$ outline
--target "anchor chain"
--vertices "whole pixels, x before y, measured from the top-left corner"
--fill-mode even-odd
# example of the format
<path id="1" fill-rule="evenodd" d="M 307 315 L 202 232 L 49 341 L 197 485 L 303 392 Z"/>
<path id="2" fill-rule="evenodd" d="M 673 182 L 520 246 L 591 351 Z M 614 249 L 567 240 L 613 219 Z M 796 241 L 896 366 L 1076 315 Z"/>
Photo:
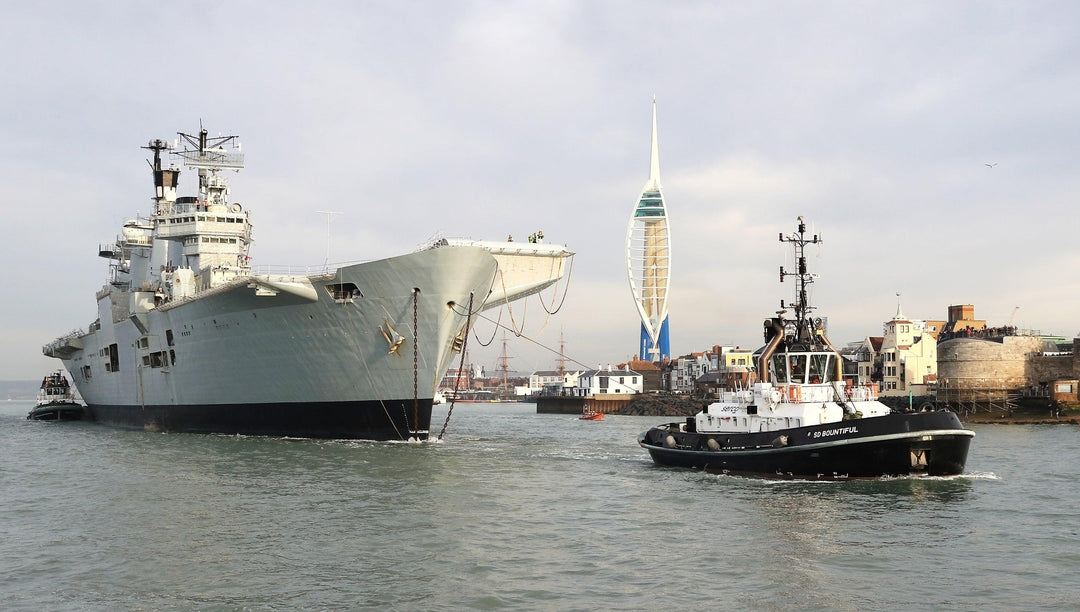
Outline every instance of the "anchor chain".
<path id="1" fill-rule="evenodd" d="M 414 408 L 413 421 L 417 440 L 420 439 L 419 421 L 418 412 L 419 408 L 418 389 L 418 302 L 419 288 L 414 288 L 413 293 L 414 300 L 413 307 L 413 329 L 414 333 L 413 350 L 413 376 Z"/>
<path id="2" fill-rule="evenodd" d="M 465 358 L 470 325 L 473 312 L 473 304 L 474 294 L 470 293 L 469 303 L 466 318 L 466 325 L 464 330 L 460 361 L 457 376 L 455 376 L 453 394 L 450 400 L 446 418 L 437 439 L 441 441 L 446 430 L 452 414 L 461 377 L 460 374 L 464 366 L 464 362 Z"/>

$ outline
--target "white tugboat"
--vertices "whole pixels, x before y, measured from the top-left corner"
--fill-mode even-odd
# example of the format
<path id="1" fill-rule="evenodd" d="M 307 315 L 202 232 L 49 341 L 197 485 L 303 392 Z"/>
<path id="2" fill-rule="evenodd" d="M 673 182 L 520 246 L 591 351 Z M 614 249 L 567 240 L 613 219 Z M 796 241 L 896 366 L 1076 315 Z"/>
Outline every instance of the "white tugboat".
<path id="1" fill-rule="evenodd" d="M 814 278 L 806 269 L 805 245 L 821 243 L 819 236 L 807 237 L 801 216 L 797 232 L 779 239 L 794 246 L 798 272 L 780 271 L 780 278 L 796 277 L 796 302 L 780 309 L 776 317 L 764 320 L 765 345 L 758 353 L 756 367 L 747 385 L 735 384 L 721 392 L 721 398 L 684 422 L 661 425 L 640 434 L 638 441 L 658 465 L 699 468 L 719 472 L 790 478 L 829 479 L 876 477 L 894 475 L 955 475 L 963 472 L 973 431 L 965 430 L 955 414 L 947 411 L 898 413 L 878 401 L 875 388 L 845 380 L 840 355 L 825 335 L 821 319 L 812 317 L 807 288 Z M 794 319 L 786 319 L 787 308 L 794 310 Z"/>
<path id="2" fill-rule="evenodd" d="M 156 139 L 144 148 L 153 152 L 154 193 L 152 215 L 125 222 L 120 238 L 99 248 L 99 255 L 109 261 L 111 279 L 97 294 L 97 316 L 88 329 L 67 334 L 43 347 L 44 354 L 61 359 L 86 403 L 87 417 L 110 425 L 151 430 L 373 439 L 426 439 L 436 386 L 464 344 L 476 313 L 543 290 L 560 280 L 573 253 L 561 245 L 475 242 L 440 240 L 410 254 L 309 273 L 259 273 L 251 268 L 252 223 L 249 209 L 231 200 L 223 173 L 244 167 L 236 136 L 209 137 L 205 128 L 195 135 L 181 134 L 183 150 Z M 199 174 L 196 195 L 178 197 L 179 167 L 163 167 L 162 154 L 169 152 Z"/>
<path id="3" fill-rule="evenodd" d="M 36 403 L 27 416 L 27 420 L 61 421 L 82 420 L 84 408 L 77 400 L 66 377 L 61 370 L 45 376 L 39 390 Z"/>

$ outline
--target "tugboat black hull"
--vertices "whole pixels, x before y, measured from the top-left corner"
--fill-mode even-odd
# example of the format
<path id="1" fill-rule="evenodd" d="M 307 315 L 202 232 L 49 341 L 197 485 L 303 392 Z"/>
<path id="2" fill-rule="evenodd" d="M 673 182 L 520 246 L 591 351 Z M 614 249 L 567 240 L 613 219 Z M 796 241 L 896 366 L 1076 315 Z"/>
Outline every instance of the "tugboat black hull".
<path id="1" fill-rule="evenodd" d="M 27 416 L 27 420 L 56 421 L 67 421 L 82 420 L 84 416 L 84 409 L 82 405 L 76 403 L 56 402 L 36 405 Z"/>
<path id="2" fill-rule="evenodd" d="M 716 472 L 787 478 L 830 479 L 866 478 L 913 475 L 942 476 L 955 475 L 963 472 L 973 431 L 965 430 L 953 412 L 928 412 L 924 413 L 901 413 L 777 431 L 752 433 L 702 433 L 683 431 L 681 424 L 675 423 L 650 429 L 639 436 L 639 444 L 648 451 L 657 465 L 693 468 Z"/>

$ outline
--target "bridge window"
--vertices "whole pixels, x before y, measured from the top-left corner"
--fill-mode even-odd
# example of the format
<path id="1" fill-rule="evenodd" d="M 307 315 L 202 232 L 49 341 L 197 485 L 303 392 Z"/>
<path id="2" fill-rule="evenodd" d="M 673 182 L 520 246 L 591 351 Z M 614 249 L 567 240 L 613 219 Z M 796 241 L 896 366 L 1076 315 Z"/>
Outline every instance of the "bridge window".
<path id="1" fill-rule="evenodd" d="M 791 382 L 796 383 L 805 383 L 807 371 L 807 355 L 803 354 L 793 354 L 789 356 L 790 366 Z"/>
<path id="2" fill-rule="evenodd" d="M 830 372 L 830 364 L 833 356 L 828 354 L 814 354 L 810 356 L 810 374 L 809 383 L 822 383 L 831 381 Z"/>
<path id="3" fill-rule="evenodd" d="M 785 383 L 789 382 L 788 369 L 786 361 L 786 356 L 783 354 L 777 354 L 772 357 L 769 366 L 771 378 L 777 383 Z"/>

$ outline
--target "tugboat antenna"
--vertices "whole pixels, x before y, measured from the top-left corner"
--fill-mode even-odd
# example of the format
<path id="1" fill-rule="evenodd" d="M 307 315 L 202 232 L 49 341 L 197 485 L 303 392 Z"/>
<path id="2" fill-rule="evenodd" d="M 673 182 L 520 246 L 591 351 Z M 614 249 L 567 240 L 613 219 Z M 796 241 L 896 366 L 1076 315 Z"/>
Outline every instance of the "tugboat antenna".
<path id="1" fill-rule="evenodd" d="M 817 233 L 810 237 L 806 236 L 806 226 L 802 216 L 798 216 L 797 232 L 785 236 L 782 232 L 779 237 L 780 242 L 791 243 L 794 249 L 797 266 L 797 271 L 788 271 L 780 266 L 780 279 L 782 283 L 785 277 L 792 276 L 796 278 L 796 301 L 786 306 L 793 308 L 795 313 L 796 337 L 802 341 L 809 341 L 813 336 L 812 330 L 814 326 L 810 318 L 810 312 L 814 309 L 809 300 L 809 285 L 813 283 L 813 275 L 808 272 L 805 253 L 805 247 L 809 244 L 819 244 L 823 241 Z M 784 308 L 783 299 L 780 306 Z"/>

